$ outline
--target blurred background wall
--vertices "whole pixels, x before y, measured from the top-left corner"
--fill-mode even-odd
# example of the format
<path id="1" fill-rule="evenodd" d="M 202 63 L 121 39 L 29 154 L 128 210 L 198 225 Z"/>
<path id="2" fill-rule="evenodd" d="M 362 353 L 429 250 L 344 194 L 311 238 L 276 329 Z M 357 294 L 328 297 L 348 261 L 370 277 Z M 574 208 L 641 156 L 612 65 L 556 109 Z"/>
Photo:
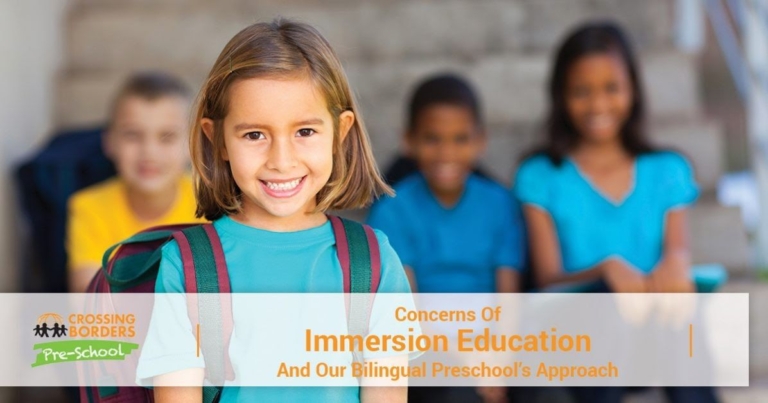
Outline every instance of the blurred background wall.
<path id="1" fill-rule="evenodd" d="M 509 181 L 520 151 L 530 144 L 534 126 L 545 107 L 544 83 L 553 46 L 572 25 L 589 18 L 614 17 L 625 24 L 643 53 L 644 65 L 659 136 L 678 137 L 689 129 L 714 131 L 710 125 L 698 119 L 702 114 L 695 62 L 672 49 L 673 17 L 670 0 L 629 1 L 609 0 L 527 0 L 365 1 L 339 0 L 325 1 L 227 0 L 215 2 L 166 0 L 142 1 L 83 0 L 74 2 L 66 28 L 67 62 L 57 90 L 56 123 L 67 126 L 88 124 L 101 121 L 108 100 L 127 73 L 141 68 L 161 68 L 180 74 L 195 85 L 200 83 L 228 38 L 247 24 L 281 15 L 304 20 L 318 27 L 339 53 L 361 101 L 378 157 L 384 163 L 398 147 L 404 106 L 410 87 L 426 74 L 447 69 L 467 74 L 481 92 L 492 137 L 487 166 L 502 180 Z M 701 167 L 703 179 L 711 182 L 717 174 L 709 165 Z"/>
<path id="2" fill-rule="evenodd" d="M 62 69 L 62 61 L 64 50 L 64 30 L 67 13 L 71 4 L 65 0 L 32 0 L 18 1 L 2 0 L 0 4 L 0 73 L 0 161 L 0 195 L 0 229 L 0 258 L 6 269 L 0 272 L 0 291 L 5 292 L 17 290 L 18 271 L 11 268 L 19 267 L 18 263 L 22 256 L 20 252 L 20 227 L 24 224 L 19 216 L 19 211 L 10 176 L 14 166 L 31 152 L 59 125 L 54 120 L 55 97 L 57 90 L 57 76 Z"/>
<path id="3" fill-rule="evenodd" d="M 748 165 L 740 101 L 728 92 L 733 86 L 715 41 L 708 41 L 707 56 L 684 54 L 674 46 L 675 0 L 483 0 L 405 1 L 303 0 L 288 2 L 273 0 L 224 0 L 215 2 L 198 0 L 72 0 L 65 29 L 65 63 L 57 81 L 54 107 L 56 127 L 86 126 L 101 122 L 115 89 L 129 73 L 138 69 L 159 68 L 179 74 L 197 88 L 228 38 L 248 24 L 281 15 L 312 23 L 329 39 L 341 57 L 360 100 L 379 163 L 384 166 L 399 148 L 404 108 L 411 87 L 426 74 L 448 70 L 466 74 L 480 92 L 490 130 L 490 145 L 483 165 L 500 180 L 508 184 L 522 153 L 535 143 L 546 102 L 545 84 L 554 47 L 571 27 L 587 19 L 612 18 L 624 24 L 639 50 L 651 112 L 651 134 L 662 145 L 676 147 L 692 158 L 705 195 L 693 213 L 694 257 L 697 262 L 720 262 L 739 273 L 749 266 L 746 235 L 737 209 L 718 204 L 713 196 L 719 179 L 728 168 L 743 169 Z"/>

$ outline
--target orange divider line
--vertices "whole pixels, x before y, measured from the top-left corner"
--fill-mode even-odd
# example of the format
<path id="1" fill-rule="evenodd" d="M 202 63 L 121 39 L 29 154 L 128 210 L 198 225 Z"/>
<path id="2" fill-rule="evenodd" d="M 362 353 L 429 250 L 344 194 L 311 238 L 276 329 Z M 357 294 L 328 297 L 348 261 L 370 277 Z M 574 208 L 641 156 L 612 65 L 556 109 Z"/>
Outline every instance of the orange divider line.
<path id="1" fill-rule="evenodd" d="M 689 324 L 689 357 L 692 358 L 693 356 L 693 324 Z"/>

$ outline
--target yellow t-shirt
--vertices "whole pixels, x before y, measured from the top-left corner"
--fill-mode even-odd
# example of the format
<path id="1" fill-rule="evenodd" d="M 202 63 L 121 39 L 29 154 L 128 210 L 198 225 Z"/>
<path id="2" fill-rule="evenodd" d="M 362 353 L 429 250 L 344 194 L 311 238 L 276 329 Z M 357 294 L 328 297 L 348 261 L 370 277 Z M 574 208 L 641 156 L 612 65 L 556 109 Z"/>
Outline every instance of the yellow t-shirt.
<path id="1" fill-rule="evenodd" d="M 128 204 L 124 183 L 117 177 L 76 192 L 69 200 L 66 248 L 68 253 L 68 267 L 72 269 L 96 266 L 100 268 L 104 252 L 111 246 L 143 230 L 154 226 L 185 223 L 204 222 L 194 216 L 196 206 L 192 181 L 186 176 L 179 181 L 179 192 L 172 208 L 161 218 L 151 221 L 142 221 L 135 217 Z"/>

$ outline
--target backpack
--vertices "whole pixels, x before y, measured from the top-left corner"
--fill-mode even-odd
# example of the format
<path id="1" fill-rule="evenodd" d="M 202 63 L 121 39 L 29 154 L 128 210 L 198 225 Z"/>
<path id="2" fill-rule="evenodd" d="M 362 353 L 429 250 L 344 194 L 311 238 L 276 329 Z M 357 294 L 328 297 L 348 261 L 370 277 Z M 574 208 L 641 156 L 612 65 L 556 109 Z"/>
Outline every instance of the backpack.
<path id="1" fill-rule="evenodd" d="M 180 249 L 187 293 L 222 293 L 218 306 L 197 306 L 193 303 L 188 305 L 189 315 L 193 326 L 200 324 L 200 342 L 206 364 L 206 379 L 216 384 L 235 378 L 227 353 L 233 324 L 230 294 L 231 290 L 224 255 L 218 235 L 212 224 L 184 224 L 152 228 L 139 233 L 107 250 L 104 255 L 102 269 L 95 275 L 87 289 L 87 293 L 153 293 L 160 263 L 162 246 L 175 239 Z M 381 262 L 378 242 L 373 231 L 369 226 L 338 217 L 329 215 L 336 242 L 337 254 L 343 274 L 343 289 L 345 293 L 358 293 L 375 294 L 379 287 Z M 80 388 L 80 400 L 84 403 L 101 403 L 154 402 L 152 390 L 141 387 L 85 386 Z M 355 303 L 350 304 L 349 297 L 345 299 L 349 334 L 367 334 L 373 297 L 355 299 Z M 81 379 L 123 379 L 130 382 L 134 374 L 117 374 L 107 361 L 78 362 Z M 219 400 L 222 387 L 203 387 L 203 403 L 213 403 Z M 138 362 L 141 349 L 125 358 Z M 136 329 L 136 334 L 147 334 L 145 329 Z M 151 315 L 151 312 L 137 312 L 136 315 Z M 117 307 L 110 305 L 109 310 L 117 311 Z"/>

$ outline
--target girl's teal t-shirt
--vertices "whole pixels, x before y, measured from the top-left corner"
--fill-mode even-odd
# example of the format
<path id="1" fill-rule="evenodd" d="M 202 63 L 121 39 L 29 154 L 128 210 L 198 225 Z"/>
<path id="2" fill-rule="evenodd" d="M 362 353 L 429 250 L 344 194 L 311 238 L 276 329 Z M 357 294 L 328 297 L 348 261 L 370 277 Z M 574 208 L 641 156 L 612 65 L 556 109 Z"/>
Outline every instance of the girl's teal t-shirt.
<path id="1" fill-rule="evenodd" d="M 532 205 L 550 213 L 559 239 L 563 269 L 567 272 L 576 272 L 588 269 L 612 256 L 619 256 L 647 274 L 652 271 L 660 259 L 662 254 L 666 216 L 669 211 L 686 207 L 695 202 L 699 193 L 691 166 L 685 158 L 677 153 L 665 151 L 638 155 L 634 161 L 634 184 L 622 200 L 612 200 L 601 193 L 579 169 L 571 159 L 566 158 L 558 167 L 546 155 L 536 155 L 525 161 L 518 170 L 513 191 L 522 204 Z"/>
<path id="2" fill-rule="evenodd" d="M 226 260 L 233 293 L 316 293 L 343 292 L 342 272 L 336 253 L 336 244 L 330 221 L 314 228 L 293 232 L 274 232 L 247 226 L 226 216 L 217 220 L 213 224 L 219 235 Z M 194 334 L 184 312 L 170 316 L 181 318 L 177 323 L 161 325 L 152 320 L 137 369 L 137 382 L 142 385 L 151 385 L 151 379 L 156 376 L 189 368 L 204 368 L 204 360 L 196 355 Z M 225 387 L 220 402 L 258 401 L 263 402 L 291 401 L 336 402 L 359 402 L 359 387 Z M 378 293 L 411 293 L 408 281 L 399 258 L 382 232 L 375 231 L 381 253 L 381 278 Z M 182 262 L 178 245 L 173 241 L 163 247 L 160 267 L 155 289 L 155 293 L 183 293 L 185 289 Z M 233 305 L 235 327 L 230 343 L 229 354 L 237 377 L 238 357 L 247 356 L 249 345 L 258 326 L 249 326 L 250 320 L 238 320 L 238 315 L 248 319 L 247 313 Z M 395 322 L 394 315 L 387 315 L 380 318 L 371 318 L 371 333 L 376 333 L 376 327 L 390 331 L 403 326 Z M 158 315 L 157 303 L 152 317 Z"/>

